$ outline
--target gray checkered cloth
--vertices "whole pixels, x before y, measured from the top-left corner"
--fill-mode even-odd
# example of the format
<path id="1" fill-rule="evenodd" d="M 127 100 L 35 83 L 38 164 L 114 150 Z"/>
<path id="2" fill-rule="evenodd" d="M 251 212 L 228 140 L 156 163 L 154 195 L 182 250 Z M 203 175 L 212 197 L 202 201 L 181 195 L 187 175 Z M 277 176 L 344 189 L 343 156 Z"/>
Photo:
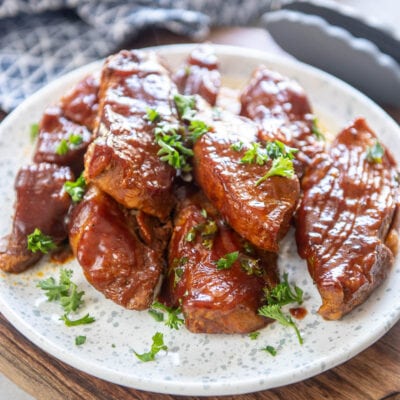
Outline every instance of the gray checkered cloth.
<path id="1" fill-rule="evenodd" d="M 146 27 L 154 27 L 165 28 L 172 32 L 197 39 L 205 38 L 211 26 L 246 25 L 256 21 L 270 5 L 270 0 L 118 0 L 0 0 L 0 108 L 9 112 L 27 97 L 52 79 L 82 65 L 105 56 L 119 49 L 124 42 L 135 37 Z"/>

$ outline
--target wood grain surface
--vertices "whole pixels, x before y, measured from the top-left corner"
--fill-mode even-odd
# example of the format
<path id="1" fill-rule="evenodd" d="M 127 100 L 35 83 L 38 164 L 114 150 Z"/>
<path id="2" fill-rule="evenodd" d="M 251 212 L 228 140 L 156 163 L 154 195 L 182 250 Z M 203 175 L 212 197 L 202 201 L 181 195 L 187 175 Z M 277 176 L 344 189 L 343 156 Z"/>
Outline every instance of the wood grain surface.
<path id="1" fill-rule="evenodd" d="M 54 358 L 34 345 L 17 331 L 0 312 L 0 371 L 31 395 L 39 400 L 129 400 L 134 399 L 151 400 L 217 399 L 217 397 L 189 397 L 166 395 L 140 391 L 109 383 L 80 371 Z M 383 399 L 400 400 L 400 322 L 398 322 L 385 336 L 362 353 L 341 365 L 317 376 L 298 383 L 257 393 L 223 397 L 225 399 L 252 400 L 318 400 L 322 399 L 349 400 L 377 400 Z M 232 44 L 262 49 L 276 54 L 285 55 L 273 42 L 263 30 L 255 29 L 230 28 L 213 31 L 208 40 L 218 43 Z M 150 45 L 182 42 L 188 40 L 160 31 L 148 30 L 133 42 L 127 43 L 123 47 L 142 47 Z M 392 109 L 387 111 L 400 123 L 400 109 Z M 13 400 L 3 399 L 0 392 L 0 400 Z M 0 120 L 3 116 L 0 109 Z"/>

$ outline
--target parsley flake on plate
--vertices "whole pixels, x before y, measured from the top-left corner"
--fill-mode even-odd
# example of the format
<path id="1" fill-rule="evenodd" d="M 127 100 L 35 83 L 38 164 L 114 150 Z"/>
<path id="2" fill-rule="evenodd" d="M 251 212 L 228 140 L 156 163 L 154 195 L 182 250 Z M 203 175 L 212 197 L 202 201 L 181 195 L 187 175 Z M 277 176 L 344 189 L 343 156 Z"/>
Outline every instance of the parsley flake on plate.
<path id="1" fill-rule="evenodd" d="M 299 343 L 303 345 L 303 340 L 300 334 L 299 330 L 297 326 L 290 316 L 284 315 L 279 304 L 274 304 L 272 305 L 266 305 L 259 308 L 258 311 L 259 315 L 269 318 L 274 319 L 280 323 L 281 325 L 290 327 L 294 329 L 296 333 Z"/>
<path id="2" fill-rule="evenodd" d="M 167 318 L 166 317 L 165 323 L 169 328 L 178 330 L 183 323 L 185 323 L 183 319 L 179 317 L 179 314 L 181 314 L 181 308 L 179 307 L 175 308 L 166 306 L 163 304 L 157 301 L 153 302 L 153 303 L 149 312 L 152 310 L 159 310 L 165 313 Z M 164 321 L 164 318 L 159 320 L 160 321 Z M 152 314 L 153 316 L 154 318 L 154 314 Z"/>
<path id="3" fill-rule="evenodd" d="M 167 351 L 168 347 L 164 344 L 164 341 L 163 334 L 159 332 L 156 332 L 154 336 L 152 338 L 152 343 L 150 351 L 140 354 L 135 351 L 134 352 L 137 358 L 143 362 L 155 361 L 155 356 L 162 350 Z"/>
<path id="4" fill-rule="evenodd" d="M 78 346 L 84 344 L 86 341 L 86 336 L 85 336 L 80 335 L 75 338 L 75 344 Z"/>

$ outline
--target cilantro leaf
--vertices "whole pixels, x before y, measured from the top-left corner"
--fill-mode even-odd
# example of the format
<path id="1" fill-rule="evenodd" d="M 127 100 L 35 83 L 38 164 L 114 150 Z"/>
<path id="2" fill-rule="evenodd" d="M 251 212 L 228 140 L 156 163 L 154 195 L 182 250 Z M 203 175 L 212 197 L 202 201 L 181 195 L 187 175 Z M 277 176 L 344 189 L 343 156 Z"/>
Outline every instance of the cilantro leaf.
<path id="1" fill-rule="evenodd" d="M 75 320 L 70 320 L 67 314 L 65 314 L 59 318 L 61 319 L 59 320 L 63 320 L 66 326 L 71 327 L 80 325 L 93 323 L 95 320 L 95 318 L 90 316 L 91 315 L 87 314 L 83 317 L 79 319 Z"/>
<path id="2" fill-rule="evenodd" d="M 382 158 L 384 154 L 385 151 L 382 145 L 377 141 L 376 141 L 373 146 L 367 148 L 366 156 L 367 160 L 368 161 L 372 163 L 382 163 Z"/>
<path id="3" fill-rule="evenodd" d="M 277 304 L 281 306 L 291 303 L 297 302 L 298 304 L 302 304 L 303 300 L 303 290 L 296 286 L 292 289 L 288 281 L 288 275 L 286 272 L 283 276 L 283 281 L 276 286 L 270 290 L 269 289 L 265 289 L 266 300 L 268 305 Z"/>
<path id="4" fill-rule="evenodd" d="M 225 256 L 220 258 L 219 260 L 215 262 L 218 271 L 219 270 L 229 269 L 238 258 L 239 254 L 239 251 L 235 251 L 225 255 Z"/>
<path id="5" fill-rule="evenodd" d="M 265 305 L 258 309 L 258 314 L 268 318 L 274 319 L 284 326 L 292 327 L 295 331 L 300 344 L 303 344 L 303 340 L 301 336 L 298 328 L 290 316 L 284 315 L 279 304 L 273 304 L 271 305 Z"/>
<path id="6" fill-rule="evenodd" d="M 292 160 L 288 158 L 283 156 L 279 156 L 278 158 L 274 159 L 271 167 L 267 173 L 262 177 L 258 179 L 255 185 L 257 186 L 270 177 L 275 176 L 280 176 L 288 178 L 292 178 L 294 175 L 294 169 Z"/>
<path id="7" fill-rule="evenodd" d="M 178 330 L 180 327 L 184 322 L 184 320 L 178 316 L 181 312 L 181 308 L 180 307 L 176 308 L 166 306 L 163 304 L 157 301 L 156 301 L 152 303 L 151 309 L 153 309 L 160 310 L 166 313 L 167 318 L 165 322 L 165 326 L 166 325 L 172 329 L 174 329 Z"/>
<path id="8" fill-rule="evenodd" d="M 57 246 L 53 241 L 51 237 L 43 234 L 39 228 L 35 228 L 34 232 L 27 236 L 27 248 L 34 253 L 40 251 L 45 254 L 46 254 L 51 250 L 55 249 Z"/>
<path id="9" fill-rule="evenodd" d="M 167 351 L 168 347 L 164 344 L 164 341 L 163 334 L 159 332 L 156 332 L 154 336 L 152 338 L 152 343 L 150 351 L 145 353 L 140 354 L 135 351 L 134 352 L 137 358 L 143 362 L 145 362 L 154 361 L 155 359 L 156 354 L 160 352 L 162 350 Z"/>
<path id="10" fill-rule="evenodd" d="M 84 195 L 86 188 L 86 182 L 83 176 L 83 174 L 81 174 L 76 181 L 68 181 L 64 183 L 64 189 L 70 196 L 73 202 L 77 203 L 77 202 L 81 201 Z"/>

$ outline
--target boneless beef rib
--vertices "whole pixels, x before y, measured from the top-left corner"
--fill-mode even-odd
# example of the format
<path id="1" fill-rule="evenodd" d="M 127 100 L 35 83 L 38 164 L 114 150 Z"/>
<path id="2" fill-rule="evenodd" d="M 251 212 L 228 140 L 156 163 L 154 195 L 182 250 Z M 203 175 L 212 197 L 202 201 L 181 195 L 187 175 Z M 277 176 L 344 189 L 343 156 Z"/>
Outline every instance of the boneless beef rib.
<path id="1" fill-rule="evenodd" d="M 201 192 L 183 198 L 179 203 L 172 237 L 169 247 L 169 267 L 163 290 L 163 300 L 172 307 L 182 306 L 186 326 L 191 332 L 214 333 L 246 333 L 264 327 L 270 320 L 258 315 L 257 311 L 264 301 L 264 288 L 271 288 L 277 284 L 276 255 L 265 252 L 258 252 L 228 226 Z M 233 254 L 234 262 L 224 268 L 218 268 L 218 261 L 222 258 L 230 257 L 226 254 Z"/>
<path id="2" fill-rule="evenodd" d="M 154 126 L 147 118 L 148 109 L 155 109 L 163 122 L 177 123 L 171 103 L 176 88 L 167 71 L 159 62 L 155 54 L 145 52 L 125 50 L 108 58 L 103 68 L 99 96 L 100 101 L 97 127 L 95 133 L 97 137 L 89 147 L 85 157 L 85 177 L 88 182 L 92 182 L 120 203 L 129 208 L 136 208 L 163 219 L 168 216 L 172 208 L 174 200 L 172 188 L 175 172 L 173 168 L 161 160 L 157 154 L 160 149 L 154 138 Z"/>
<path id="3" fill-rule="evenodd" d="M 395 163 L 387 151 L 382 155 L 376 137 L 364 120 L 360 118 L 339 134 L 333 143 L 328 154 L 321 154 L 315 158 L 303 180 L 304 194 L 297 216 L 297 243 L 300 256 L 306 259 L 310 273 L 316 284 L 322 298 L 322 305 L 318 311 L 325 319 L 339 319 L 367 298 L 374 288 L 378 286 L 386 276 L 393 262 L 393 253 L 385 243 L 398 203 L 398 185 L 396 181 L 397 173 Z"/>

